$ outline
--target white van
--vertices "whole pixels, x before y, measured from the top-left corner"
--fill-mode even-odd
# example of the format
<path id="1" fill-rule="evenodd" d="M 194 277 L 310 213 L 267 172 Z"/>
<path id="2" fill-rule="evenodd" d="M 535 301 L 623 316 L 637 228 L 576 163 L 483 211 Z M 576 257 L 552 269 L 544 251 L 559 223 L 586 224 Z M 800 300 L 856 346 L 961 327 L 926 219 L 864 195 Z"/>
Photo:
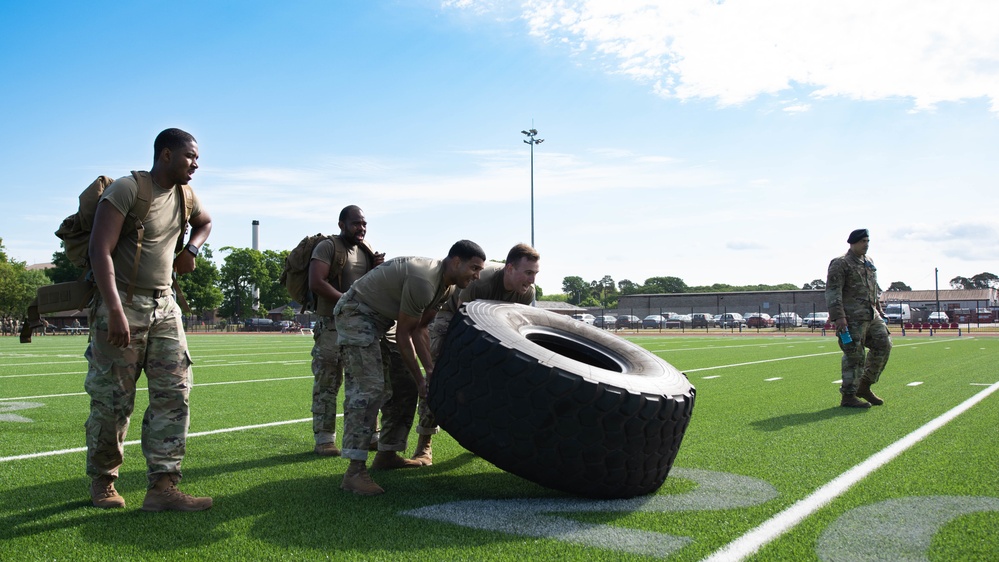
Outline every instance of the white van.
<path id="1" fill-rule="evenodd" d="M 896 323 L 900 324 L 911 320 L 911 312 L 910 305 L 902 303 L 887 303 L 884 308 L 886 320 L 890 323 Z"/>

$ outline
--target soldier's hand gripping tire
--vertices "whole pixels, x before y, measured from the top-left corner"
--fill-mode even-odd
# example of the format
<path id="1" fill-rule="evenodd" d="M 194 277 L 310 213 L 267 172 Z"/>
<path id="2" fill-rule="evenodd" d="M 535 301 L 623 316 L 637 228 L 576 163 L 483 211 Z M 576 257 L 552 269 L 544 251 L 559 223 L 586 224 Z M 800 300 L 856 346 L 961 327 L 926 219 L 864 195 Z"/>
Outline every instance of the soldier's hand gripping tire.
<path id="1" fill-rule="evenodd" d="M 478 300 L 468 303 L 454 316 L 430 381 L 429 404 L 439 424 L 464 447 L 502 469 L 550 488 L 593 498 L 626 498 L 653 492 L 663 484 L 674 461 L 694 408 L 695 390 L 682 372 L 640 346 L 571 318 L 524 305 Z"/>

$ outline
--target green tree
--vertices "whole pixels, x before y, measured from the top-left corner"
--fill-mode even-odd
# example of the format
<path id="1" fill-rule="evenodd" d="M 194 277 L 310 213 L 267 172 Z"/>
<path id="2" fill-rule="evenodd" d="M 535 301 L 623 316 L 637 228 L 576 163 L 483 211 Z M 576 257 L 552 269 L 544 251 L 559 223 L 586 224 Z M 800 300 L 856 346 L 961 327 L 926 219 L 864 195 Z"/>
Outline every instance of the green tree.
<path id="1" fill-rule="evenodd" d="M 629 280 L 625 279 L 618 282 L 617 285 L 621 294 L 623 295 L 636 294 L 640 292 L 641 286 Z"/>
<path id="2" fill-rule="evenodd" d="M 899 281 L 893 281 L 890 285 L 886 291 L 912 291 L 911 287 L 903 282 Z"/>
<path id="3" fill-rule="evenodd" d="M 263 287 L 270 281 L 262 252 L 249 248 L 238 248 L 227 246 L 220 249 L 228 253 L 220 270 L 220 286 L 223 296 L 220 313 L 224 317 L 237 316 L 243 318 L 253 316 L 251 291 L 253 286 Z"/>
<path id="4" fill-rule="evenodd" d="M 38 287 L 50 284 L 50 280 L 43 271 L 35 270 L 26 270 L 26 263 L 8 259 L 0 238 L 0 316 L 10 318 L 21 318 L 26 316 L 28 306 L 34 298 Z"/>
<path id="5" fill-rule="evenodd" d="M 646 279 L 643 285 L 643 292 L 659 294 L 667 294 L 688 292 L 688 288 L 685 282 L 681 278 L 670 276 L 665 277 L 654 277 Z"/>
<path id="6" fill-rule="evenodd" d="M 69 260 L 65 252 L 63 242 L 60 242 L 60 249 L 52 254 L 52 259 L 53 267 L 45 270 L 45 274 L 48 276 L 52 283 L 59 283 L 75 281 L 83 275 L 84 271 Z"/>
<path id="7" fill-rule="evenodd" d="M 805 283 L 802 287 L 803 290 L 818 289 L 826 289 L 826 284 L 825 280 L 821 279 L 816 279 L 809 283 Z"/>
<path id="8" fill-rule="evenodd" d="M 958 276 L 951 279 L 949 283 L 952 288 L 960 290 L 963 289 L 970 289 L 974 288 L 974 282 L 970 279 L 966 277 Z"/>
<path id="9" fill-rule="evenodd" d="M 580 276 L 568 276 L 563 279 L 562 288 L 564 293 L 568 294 L 569 298 L 568 302 L 572 304 L 579 305 L 589 293 L 589 286 Z"/>
<path id="10" fill-rule="evenodd" d="M 994 274 L 988 272 L 984 272 L 974 276 L 971 278 L 974 288 L 982 289 L 993 288 L 999 288 L 999 278 Z"/>
<path id="11" fill-rule="evenodd" d="M 203 316 L 205 312 L 215 310 L 223 303 L 223 293 L 219 286 L 221 277 L 219 270 L 211 260 L 213 256 L 212 251 L 207 243 L 200 250 L 199 254 L 196 258 L 196 267 L 194 271 L 179 277 L 179 284 L 193 312 Z"/>
<path id="12" fill-rule="evenodd" d="M 286 288 L 279 281 L 284 265 L 285 259 L 290 252 L 286 250 L 281 251 L 265 250 L 262 254 L 263 265 L 266 272 L 266 280 L 259 285 L 260 293 L 260 304 L 263 309 L 268 310 L 287 304 L 292 300 Z"/>

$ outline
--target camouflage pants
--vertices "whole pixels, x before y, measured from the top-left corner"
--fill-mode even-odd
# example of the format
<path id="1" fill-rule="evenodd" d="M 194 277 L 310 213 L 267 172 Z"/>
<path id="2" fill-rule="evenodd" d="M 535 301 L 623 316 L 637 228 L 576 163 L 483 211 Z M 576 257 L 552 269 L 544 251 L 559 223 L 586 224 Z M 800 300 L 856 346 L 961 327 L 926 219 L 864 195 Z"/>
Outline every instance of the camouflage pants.
<path id="1" fill-rule="evenodd" d="M 844 353 L 841 361 L 842 383 L 840 391 L 844 394 L 855 394 L 862 379 L 866 379 L 872 385 L 878 382 L 881 374 L 887 363 L 892 346 L 892 341 L 886 325 L 880 317 L 876 317 L 872 320 L 866 321 L 848 321 L 848 327 L 853 343 L 847 345 L 839 344 Z"/>
<path id="2" fill-rule="evenodd" d="M 336 437 L 337 398 L 343 379 L 343 368 L 344 364 L 337 338 L 333 317 L 321 317 L 317 323 L 314 334 L 315 343 L 311 353 L 313 359 L 311 364 L 314 381 L 312 395 L 313 430 L 316 444 L 335 443 Z"/>
<path id="3" fill-rule="evenodd" d="M 441 311 L 437 315 L 429 327 L 429 333 L 431 357 L 437 363 L 453 313 Z M 429 407 L 428 400 L 420 397 L 418 407 L 419 420 L 416 432 L 420 435 L 433 435 L 440 431 L 433 413 Z"/>
<path id="4" fill-rule="evenodd" d="M 381 432 L 378 444 L 378 451 L 404 451 L 407 447 L 407 438 L 413 424 L 418 396 L 416 381 L 403 363 L 397 348 L 383 337 L 387 329 L 375 314 L 355 301 L 341 301 L 336 310 L 335 317 L 341 350 L 345 363 L 344 430 L 342 456 L 352 460 L 366 460 L 368 455 L 368 446 L 375 431 L 378 411 L 382 411 Z"/>
<path id="5" fill-rule="evenodd" d="M 103 475 L 117 476 L 124 457 L 123 445 L 135 405 L 136 385 L 142 370 L 146 373 L 149 399 L 149 405 L 144 414 L 141 431 L 141 448 L 147 462 L 147 473 L 150 487 L 162 474 L 181 476 L 180 466 L 184 456 L 189 425 L 189 394 L 192 382 L 191 362 L 179 307 L 171 295 L 157 299 L 136 295 L 131 306 L 125 305 L 124 312 L 129 324 L 130 342 L 127 348 L 118 348 L 108 344 L 108 311 L 99 296 L 88 314 L 91 339 L 85 354 L 89 364 L 84 386 L 90 397 L 90 415 L 86 422 L 87 474 L 93 478 Z M 123 303 L 126 295 L 120 293 Z"/>

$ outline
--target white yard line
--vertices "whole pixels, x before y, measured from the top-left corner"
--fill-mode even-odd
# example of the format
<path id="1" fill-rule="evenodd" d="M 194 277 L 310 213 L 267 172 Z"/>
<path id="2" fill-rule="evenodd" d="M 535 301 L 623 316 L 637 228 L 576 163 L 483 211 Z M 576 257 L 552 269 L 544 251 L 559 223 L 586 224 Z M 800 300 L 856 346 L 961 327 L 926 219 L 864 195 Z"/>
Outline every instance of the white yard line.
<path id="1" fill-rule="evenodd" d="M 945 413 L 931 421 L 847 471 L 809 495 L 706 558 L 703 562 L 727 562 L 744 560 L 771 542 L 789 531 L 805 519 L 846 492 L 857 483 L 955 418 L 999 389 L 999 381 Z"/>
<path id="2" fill-rule="evenodd" d="M 195 370 L 199 370 L 209 368 L 236 366 L 240 366 L 249 364 L 256 365 L 265 365 L 272 364 L 285 365 L 311 363 L 312 359 L 303 359 L 299 360 L 278 360 L 253 362 L 249 361 L 242 361 L 222 363 L 194 363 Z M 81 370 L 62 373 L 38 373 L 28 374 L 0 375 L 0 379 L 7 378 L 65 375 L 85 375 L 85 370 Z"/>
<path id="3" fill-rule="evenodd" d="M 248 430 L 279 426 L 298 423 L 311 422 L 312 417 L 299 419 L 275 422 L 230 428 L 226 428 L 201 432 L 189 433 L 187 437 L 189 438 L 204 436 Z M 65 449 L 20 455 L 8 457 L 0 457 L 0 463 L 5 462 L 18 460 L 31 459 L 75 453 L 87 451 L 86 447 L 75 447 L 77 448 Z M 123 445 L 128 446 L 141 444 L 141 440 L 126 441 Z M 342 417 L 344 414 L 338 414 L 337 417 Z"/>
<path id="4" fill-rule="evenodd" d="M 693 369 L 679 369 L 685 373 L 689 373 L 719 369 L 744 366 L 804 358 L 808 358 L 829 355 L 841 355 L 843 351 L 837 350 L 834 351 L 784 357 L 732 364 L 722 365 Z M 902 347 L 910 347 L 920 345 L 926 345 L 936 343 L 943 343 L 943 340 L 939 341 L 931 341 L 893 346 L 897 348 Z"/>
<path id="5" fill-rule="evenodd" d="M 192 387 L 199 387 L 251 383 L 281 381 L 301 379 L 313 379 L 314 375 L 307 375 L 303 376 L 285 377 L 263 379 L 229 381 L 206 383 L 200 383 L 192 385 Z M 16 401 L 32 399 L 79 396 L 86 395 L 86 392 L 70 393 L 6 398 L 0 398 L 0 402 L 7 401 Z M 136 391 L 148 391 L 147 387 L 136 388 Z"/>

